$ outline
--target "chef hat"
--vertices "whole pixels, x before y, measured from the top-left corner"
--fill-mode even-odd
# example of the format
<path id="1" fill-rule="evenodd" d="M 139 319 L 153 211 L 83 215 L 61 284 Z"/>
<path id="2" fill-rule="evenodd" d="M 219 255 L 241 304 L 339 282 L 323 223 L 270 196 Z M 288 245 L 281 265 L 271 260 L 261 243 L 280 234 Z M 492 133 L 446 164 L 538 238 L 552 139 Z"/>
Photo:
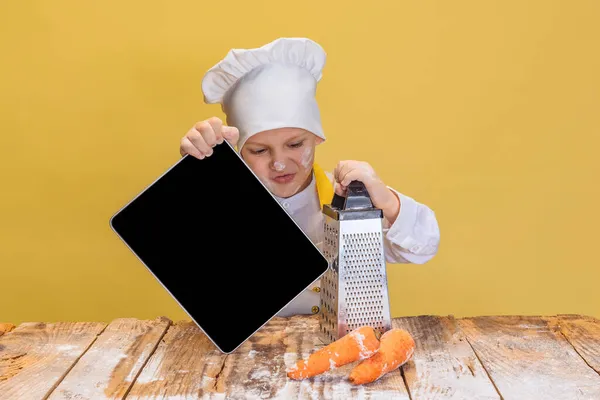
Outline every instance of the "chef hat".
<path id="1" fill-rule="evenodd" d="M 240 135 L 238 146 L 239 151 L 249 137 L 261 131 L 285 127 L 295 127 L 307 130 L 324 140 L 325 138 L 321 124 L 320 112 L 315 97 L 317 84 L 321 78 L 326 56 L 322 47 L 313 41 L 305 38 L 280 38 L 259 48 L 230 50 L 224 59 L 208 70 L 202 81 L 202 87 L 205 103 L 221 103 L 221 107 L 227 118 L 227 124 L 238 128 Z"/>

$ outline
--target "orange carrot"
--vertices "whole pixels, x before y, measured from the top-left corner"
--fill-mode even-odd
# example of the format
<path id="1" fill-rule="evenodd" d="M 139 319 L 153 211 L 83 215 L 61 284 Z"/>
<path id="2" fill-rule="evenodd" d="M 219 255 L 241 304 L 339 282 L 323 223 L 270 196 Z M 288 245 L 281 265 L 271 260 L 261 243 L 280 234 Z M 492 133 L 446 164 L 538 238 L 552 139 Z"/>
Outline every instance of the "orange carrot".
<path id="1" fill-rule="evenodd" d="M 292 379 L 302 379 L 311 377 L 352 362 L 367 359 L 377 352 L 379 345 L 379 340 L 376 332 L 372 327 L 364 326 L 356 329 L 313 353 L 305 360 L 300 360 L 287 371 L 287 376 Z"/>
<path id="2" fill-rule="evenodd" d="M 411 335 L 405 330 L 395 328 L 385 332 L 380 339 L 380 346 L 378 352 L 370 358 L 363 361 L 354 368 L 349 375 L 349 379 L 352 384 L 357 385 L 373 382 L 387 373 L 396 369 L 408 361 L 414 352 L 415 347 L 415 343 Z"/>

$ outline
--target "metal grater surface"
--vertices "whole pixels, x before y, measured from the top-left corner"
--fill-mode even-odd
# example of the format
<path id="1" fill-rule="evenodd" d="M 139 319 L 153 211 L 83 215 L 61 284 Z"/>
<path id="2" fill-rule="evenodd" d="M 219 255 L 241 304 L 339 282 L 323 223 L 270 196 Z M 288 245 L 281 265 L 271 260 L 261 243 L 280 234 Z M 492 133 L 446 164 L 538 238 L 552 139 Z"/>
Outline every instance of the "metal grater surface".
<path id="1" fill-rule="evenodd" d="M 350 209 L 342 207 L 324 206 L 325 217 L 323 253 L 330 260 L 330 268 L 321 280 L 320 335 L 323 341 L 327 343 L 338 339 L 356 328 L 366 325 L 371 326 L 382 333 L 391 328 L 391 323 L 381 216 L 381 211 L 370 207 L 370 200 Z"/>
<path id="2" fill-rule="evenodd" d="M 324 255 L 330 260 L 330 267 L 321 280 L 321 291 L 320 308 L 321 336 L 323 336 L 325 342 L 335 341 L 334 337 L 337 336 L 338 302 L 338 260 L 337 256 L 338 250 L 338 233 L 337 224 L 326 216 L 324 242 Z"/>

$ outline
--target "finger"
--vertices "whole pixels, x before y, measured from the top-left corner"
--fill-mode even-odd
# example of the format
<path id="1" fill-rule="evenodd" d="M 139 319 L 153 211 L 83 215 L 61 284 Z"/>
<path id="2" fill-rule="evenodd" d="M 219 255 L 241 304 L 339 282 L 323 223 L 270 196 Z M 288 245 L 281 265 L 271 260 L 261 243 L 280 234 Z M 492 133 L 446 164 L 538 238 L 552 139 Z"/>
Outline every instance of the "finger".
<path id="1" fill-rule="evenodd" d="M 203 159 L 205 158 L 204 154 L 197 149 L 189 139 L 188 137 L 184 137 L 181 142 L 180 151 L 181 155 L 183 156 L 187 154 L 199 159 Z"/>
<path id="2" fill-rule="evenodd" d="M 208 155 L 212 154 L 212 147 L 216 146 L 216 136 L 212 126 L 209 122 L 203 121 L 196 124 L 195 129 L 198 133 L 199 132 L 205 143 L 209 146 L 210 150 L 207 154 Z"/>
<path id="3" fill-rule="evenodd" d="M 335 193 L 339 195 L 340 196 L 344 196 L 346 191 L 346 188 L 340 185 L 339 183 L 335 182 L 334 185 L 334 189 Z"/>
<path id="4" fill-rule="evenodd" d="M 340 172 L 342 168 L 344 168 L 347 163 L 346 161 L 339 161 L 334 170 L 334 178 L 336 182 L 339 182 L 340 180 Z"/>
<path id="5" fill-rule="evenodd" d="M 223 138 L 222 131 L 223 123 L 219 118 L 215 117 L 210 117 L 207 121 L 211 126 L 214 134 L 215 136 L 215 142 L 213 143 L 207 141 L 208 144 L 212 147 L 223 142 Z"/>
<path id="6" fill-rule="evenodd" d="M 239 131 L 236 127 L 228 126 L 223 126 L 222 128 L 222 132 L 223 136 L 231 145 L 235 147 L 236 146 L 238 141 L 239 141 Z"/>
<path id="7" fill-rule="evenodd" d="M 189 140 L 197 149 L 200 152 L 205 156 L 208 156 L 212 154 L 212 148 L 206 142 L 202 134 L 198 130 L 194 128 L 186 135 Z"/>
<path id="8" fill-rule="evenodd" d="M 338 178 L 338 182 L 342 184 L 343 186 L 347 186 L 348 184 L 343 182 L 345 182 L 346 181 L 348 174 L 356 170 L 354 167 L 353 163 L 349 162 L 346 162 L 340 169 Z"/>
<path id="9" fill-rule="evenodd" d="M 353 169 L 344 174 L 340 183 L 342 186 L 347 187 L 353 181 L 357 180 L 361 180 L 361 173 L 362 171 L 358 169 Z"/>

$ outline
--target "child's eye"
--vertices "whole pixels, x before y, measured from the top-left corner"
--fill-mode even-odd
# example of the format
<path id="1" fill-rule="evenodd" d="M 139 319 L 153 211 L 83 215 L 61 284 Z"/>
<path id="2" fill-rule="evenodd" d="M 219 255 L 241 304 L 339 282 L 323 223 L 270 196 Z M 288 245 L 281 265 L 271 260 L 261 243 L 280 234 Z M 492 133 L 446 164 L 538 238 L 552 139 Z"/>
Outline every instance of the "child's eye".
<path id="1" fill-rule="evenodd" d="M 301 141 L 296 143 L 290 144 L 290 147 L 295 148 L 301 147 L 303 145 L 304 141 Z"/>
<path id="2" fill-rule="evenodd" d="M 267 150 L 263 149 L 260 149 L 256 150 L 251 150 L 251 153 L 255 155 L 258 155 L 263 153 Z"/>

